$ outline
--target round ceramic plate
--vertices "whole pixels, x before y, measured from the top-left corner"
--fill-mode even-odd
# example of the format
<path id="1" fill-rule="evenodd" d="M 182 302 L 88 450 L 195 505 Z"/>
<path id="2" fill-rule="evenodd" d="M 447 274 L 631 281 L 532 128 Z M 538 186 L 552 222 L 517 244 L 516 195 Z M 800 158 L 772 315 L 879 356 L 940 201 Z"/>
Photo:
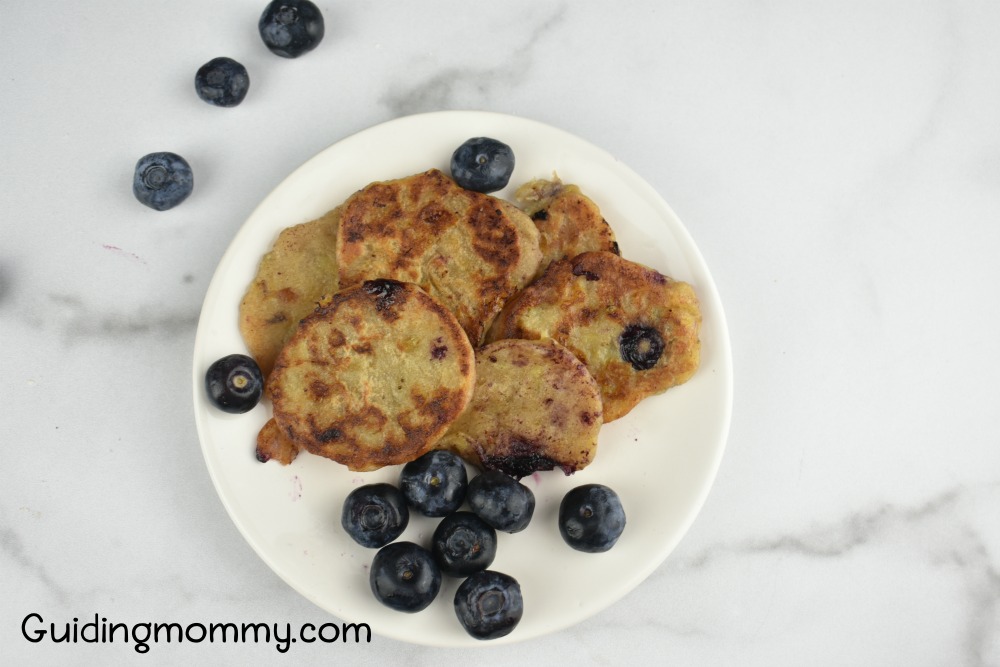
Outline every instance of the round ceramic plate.
<path id="1" fill-rule="evenodd" d="M 234 523 L 263 560 L 295 590 L 345 623 L 367 623 L 375 634 L 415 643 L 444 646 L 483 645 L 465 633 L 455 617 L 452 602 L 459 580 L 446 577 L 438 598 L 420 614 L 404 614 L 380 605 L 369 590 L 368 567 L 375 552 L 356 545 L 339 526 L 339 515 L 345 495 L 362 483 L 398 480 L 399 467 L 359 475 L 329 460 L 302 453 L 289 467 L 255 460 L 255 435 L 271 414 L 267 400 L 245 415 L 228 415 L 210 406 L 204 391 L 204 372 L 217 357 L 247 351 L 238 331 L 238 306 L 260 260 L 282 228 L 318 217 L 372 181 L 402 177 L 437 167 L 448 174 L 451 152 L 470 136 L 493 136 L 511 145 L 517 162 L 510 186 L 495 195 L 509 199 L 518 184 L 555 173 L 565 182 L 579 185 L 598 205 L 615 230 L 623 256 L 695 286 L 703 311 L 701 366 L 690 382 L 644 401 L 625 417 L 602 427 L 596 459 L 588 468 L 568 477 L 557 471 L 538 473 L 522 481 L 536 494 L 536 511 L 529 528 L 517 534 L 500 534 L 497 557 L 490 569 L 505 572 L 520 581 L 525 606 L 522 621 L 511 634 L 488 644 L 520 641 L 557 631 L 601 611 L 641 583 L 671 552 L 692 523 L 706 497 L 722 457 L 729 426 L 732 396 L 731 354 L 724 315 L 712 277 L 690 235 L 666 203 L 647 183 L 608 153 L 568 133 L 537 122 L 495 113 L 452 111 L 404 117 L 360 132 L 335 144 L 302 165 L 265 198 L 241 228 L 219 264 L 204 301 L 195 344 L 193 366 L 194 407 L 204 458 L 218 493 Z M 627 527 L 614 549 L 600 555 L 573 551 L 561 539 L 556 522 L 559 501 L 570 488 L 585 483 L 602 483 L 618 491 L 627 514 Z M 435 521 L 416 515 L 400 539 L 428 544 Z"/>

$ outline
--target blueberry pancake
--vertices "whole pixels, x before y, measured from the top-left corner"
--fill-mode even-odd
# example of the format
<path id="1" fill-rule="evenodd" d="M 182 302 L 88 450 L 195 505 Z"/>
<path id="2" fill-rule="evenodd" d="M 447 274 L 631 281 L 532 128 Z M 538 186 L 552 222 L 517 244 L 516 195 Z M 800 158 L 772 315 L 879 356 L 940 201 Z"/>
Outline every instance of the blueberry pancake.
<path id="1" fill-rule="evenodd" d="M 269 382 L 275 426 L 296 448 L 332 459 L 355 471 L 367 471 L 412 460 L 430 449 L 471 400 L 475 377 L 474 356 L 470 343 L 452 313 L 414 284 L 381 279 L 366 282 L 333 294 L 303 320 L 277 357 Z"/>
<path id="2" fill-rule="evenodd" d="M 508 303 L 491 328 L 488 340 L 515 338 L 539 339 L 552 338 L 565 346 L 586 365 L 598 382 L 602 395 L 605 424 L 624 416 L 645 397 L 660 393 L 689 379 L 697 369 L 700 358 L 699 334 L 701 315 L 696 294 L 689 284 L 671 279 L 654 270 L 609 252 L 587 252 L 569 260 L 557 260 L 536 281 Z"/>
<path id="3" fill-rule="evenodd" d="M 592 251 L 606 251 L 620 254 L 613 230 L 602 214 L 596 203 L 580 191 L 579 187 L 562 183 L 555 175 L 552 180 L 538 179 L 527 182 L 516 190 L 515 199 L 520 208 L 531 217 L 539 231 L 539 245 L 542 253 L 541 272 L 553 261 L 561 259 L 570 259 L 583 252 Z"/>
<path id="4" fill-rule="evenodd" d="M 239 312 L 240 331 L 251 356 L 256 360 L 266 379 L 281 348 L 300 320 L 313 311 L 320 298 L 336 291 L 338 287 L 335 251 L 339 209 L 335 209 L 318 219 L 281 230 L 270 251 L 264 255 L 240 305 Z"/>
<path id="5" fill-rule="evenodd" d="M 350 197 L 343 206 L 337 243 L 337 258 L 340 286 L 348 286 L 376 278 L 387 278 L 417 284 L 451 310 L 474 345 L 479 345 L 490 323 L 508 298 L 528 283 L 537 273 L 541 256 L 538 246 L 538 231 L 528 216 L 511 204 L 491 196 L 463 189 L 437 169 L 400 179 L 372 183 Z"/>
<path id="6" fill-rule="evenodd" d="M 538 470 L 560 469 L 568 475 L 590 464 L 596 452 L 599 431 L 602 424 L 602 403 L 598 385 L 583 363 L 564 347 L 552 340 L 511 340 L 498 340 L 476 351 L 476 386 L 470 406 L 444 435 L 436 447 L 449 449 L 480 468 L 498 470 L 519 478 Z"/>

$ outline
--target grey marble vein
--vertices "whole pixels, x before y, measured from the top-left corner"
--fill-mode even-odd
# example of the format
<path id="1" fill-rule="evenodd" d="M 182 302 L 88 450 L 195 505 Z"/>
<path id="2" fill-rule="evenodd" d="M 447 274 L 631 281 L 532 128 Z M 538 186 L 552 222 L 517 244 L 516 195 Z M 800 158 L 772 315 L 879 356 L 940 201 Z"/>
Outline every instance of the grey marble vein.
<path id="1" fill-rule="evenodd" d="M 839 520 L 815 525 L 800 532 L 767 537 L 752 537 L 733 543 L 714 545 L 686 558 L 671 559 L 671 566 L 685 571 L 711 567 L 719 559 L 746 557 L 756 555 L 788 555 L 817 559 L 834 559 L 873 545 L 881 539 L 893 538 L 904 543 L 916 558 L 923 558 L 934 567 L 953 567 L 961 573 L 967 605 L 963 611 L 967 619 L 963 649 L 963 665 L 984 665 L 995 635 L 1000 629 L 993 625 L 1000 612 L 1000 564 L 994 561 L 983 538 L 962 514 L 964 506 L 973 502 L 980 492 L 992 498 L 1000 492 L 1000 482 L 978 489 L 958 488 L 945 491 L 921 504 L 912 506 L 885 503 L 870 509 L 850 514 Z"/>
<path id="2" fill-rule="evenodd" d="M 87 339 L 106 339 L 117 340 L 125 337 L 149 335 L 175 336 L 194 334 L 200 314 L 195 307 L 188 310 L 159 310 L 146 307 L 141 307 L 132 312 L 117 312 L 99 309 L 84 302 L 79 295 L 62 293 L 47 295 L 48 307 L 36 308 L 27 311 L 22 319 L 35 329 L 56 329 L 68 344 L 77 343 Z"/>
<path id="3" fill-rule="evenodd" d="M 910 508 L 884 504 L 870 510 L 849 515 L 836 523 L 819 525 L 801 533 L 764 538 L 749 538 L 736 544 L 711 547 L 683 561 L 683 568 L 700 568 L 725 555 L 756 553 L 782 552 L 814 557 L 827 558 L 841 556 L 856 548 L 864 545 L 885 530 L 888 525 L 894 523 L 912 523 L 953 508 L 962 492 L 952 489 L 919 506 Z"/>
<path id="4" fill-rule="evenodd" d="M 17 532 L 11 528 L 0 526 L 0 552 L 8 556 L 21 571 L 25 575 L 36 580 L 61 603 L 66 603 L 69 597 L 65 589 L 50 577 L 46 569 L 37 560 L 32 558 L 25 548 L 24 544 Z"/>
<path id="5" fill-rule="evenodd" d="M 13 282 L 11 270 L 6 263 L 0 263 L 0 307 L 3 307 L 7 301 L 12 289 Z"/>
<path id="6" fill-rule="evenodd" d="M 560 5 L 550 16 L 525 34 L 524 44 L 509 50 L 512 56 L 507 60 L 493 67 L 449 67 L 436 69 L 433 75 L 424 80 L 384 95 L 381 100 L 396 116 L 403 116 L 423 112 L 462 107 L 491 106 L 492 97 L 497 89 L 516 85 L 531 67 L 534 56 L 532 45 L 544 35 L 556 28 L 565 19 L 566 5 Z"/>

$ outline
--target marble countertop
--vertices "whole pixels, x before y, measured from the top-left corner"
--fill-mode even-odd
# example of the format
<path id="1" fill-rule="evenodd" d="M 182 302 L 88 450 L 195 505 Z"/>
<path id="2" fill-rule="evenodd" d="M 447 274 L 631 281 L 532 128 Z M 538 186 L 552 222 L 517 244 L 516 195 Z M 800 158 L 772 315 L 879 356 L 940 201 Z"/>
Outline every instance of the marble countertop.
<path id="1" fill-rule="evenodd" d="M 1000 83 L 1000 5 L 991 2 L 773 3 L 603 3 L 319 2 L 328 26 L 321 48 L 297 60 L 278 59 L 263 48 L 255 29 L 263 1 L 126 3 L 97 0 L 84 3 L 13 3 L 0 24 L 0 186 L 3 208 L 0 254 L 0 416 L 0 655 L 6 664 L 261 664 L 290 661 L 432 665 L 469 659 L 499 663 L 633 664 L 658 659 L 684 665 L 1000 665 L 1000 425 L 995 378 L 1000 370 Z M 281 581 L 243 540 L 218 498 L 200 452 L 191 403 L 191 358 L 198 316 L 212 273 L 235 232 L 267 192 L 310 156 L 351 133 L 400 116 L 451 108 L 504 112 L 558 126 L 605 149 L 644 177 L 678 212 L 711 268 L 728 317 L 735 371 L 734 409 L 726 453 L 707 503 L 680 545 L 643 584 L 597 615 L 557 634 L 501 647 L 437 649 L 374 637 L 371 643 L 297 644 L 285 655 L 268 644 L 157 643 L 144 656 L 121 644 L 28 642 L 21 627 L 31 613 L 58 625 L 99 615 L 129 623 L 157 620 L 324 623 L 332 618 Z M 130 190 L 135 159 L 152 150 L 173 150 L 191 161 L 198 182 L 191 198 L 173 211 L 158 213 L 137 204 Z M 240 107 L 222 111 L 196 100 L 191 82 L 198 65 L 220 54 L 237 58 L 251 70 L 251 93 Z"/>

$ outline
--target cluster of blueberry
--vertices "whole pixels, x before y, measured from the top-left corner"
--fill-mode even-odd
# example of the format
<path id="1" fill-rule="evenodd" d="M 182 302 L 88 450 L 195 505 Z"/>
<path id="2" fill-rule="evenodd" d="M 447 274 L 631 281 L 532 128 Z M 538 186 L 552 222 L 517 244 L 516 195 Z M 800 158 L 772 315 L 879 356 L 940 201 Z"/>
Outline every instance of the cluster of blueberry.
<path id="1" fill-rule="evenodd" d="M 524 529 L 530 522 L 535 506 L 534 493 L 516 480 L 501 473 L 485 473 L 469 480 L 462 458 L 448 451 L 432 451 L 404 465 L 400 473 L 398 487 L 384 483 L 370 484 L 356 488 L 345 499 L 341 517 L 342 527 L 355 541 L 365 547 L 379 549 L 373 558 L 369 574 L 370 585 L 375 598 L 392 609 L 411 613 L 423 610 L 438 596 L 442 583 L 442 575 L 466 577 L 457 590 L 454 602 L 457 618 L 469 634 L 480 639 L 492 639 L 508 635 L 521 619 L 523 608 L 520 586 L 512 576 L 488 569 L 497 553 L 497 530 L 513 533 Z M 429 548 L 407 541 L 395 541 L 408 525 L 410 508 L 425 516 L 441 519 L 434 530 Z M 466 501 L 472 511 L 459 510 Z"/>
<path id="2" fill-rule="evenodd" d="M 345 498 L 340 523 L 351 538 L 364 547 L 377 549 L 369 573 L 369 584 L 376 599 L 394 610 L 411 613 L 426 609 L 439 594 L 443 575 L 464 577 L 453 599 L 456 616 L 465 630 L 476 639 L 496 639 L 512 632 L 523 616 L 523 601 L 519 581 L 505 573 L 489 569 L 497 553 L 497 531 L 516 533 L 527 528 L 535 509 L 534 493 L 515 479 L 498 471 L 486 471 L 469 480 L 463 460 L 448 451 L 432 451 L 403 466 L 397 486 L 386 483 L 373 483 L 356 488 Z M 569 491 L 560 505 L 559 530 L 569 546 L 587 552 L 608 551 L 624 530 L 625 516 L 618 496 L 608 487 L 589 483 Z M 441 518 L 432 535 L 429 548 L 409 541 L 396 541 L 408 526 L 410 508 L 428 517 Z M 459 509 L 467 502 L 469 510 Z"/>
<path id="3" fill-rule="evenodd" d="M 271 0 L 258 20 L 258 30 L 262 40 L 270 51 L 282 57 L 295 58 L 314 49 L 324 37 L 325 26 L 321 11 L 309 0 Z M 168 210 L 182 203 L 193 191 L 193 173 L 189 163 L 183 157 L 171 152 L 154 152 L 141 157 L 135 167 L 133 179 L 133 193 L 140 202 L 158 211 Z M 199 98 L 210 104 L 222 107 L 232 107 L 240 104 L 247 95 L 250 79 L 246 67 L 232 58 L 219 57 L 209 61 L 197 70 L 195 77 L 195 89 Z"/>

